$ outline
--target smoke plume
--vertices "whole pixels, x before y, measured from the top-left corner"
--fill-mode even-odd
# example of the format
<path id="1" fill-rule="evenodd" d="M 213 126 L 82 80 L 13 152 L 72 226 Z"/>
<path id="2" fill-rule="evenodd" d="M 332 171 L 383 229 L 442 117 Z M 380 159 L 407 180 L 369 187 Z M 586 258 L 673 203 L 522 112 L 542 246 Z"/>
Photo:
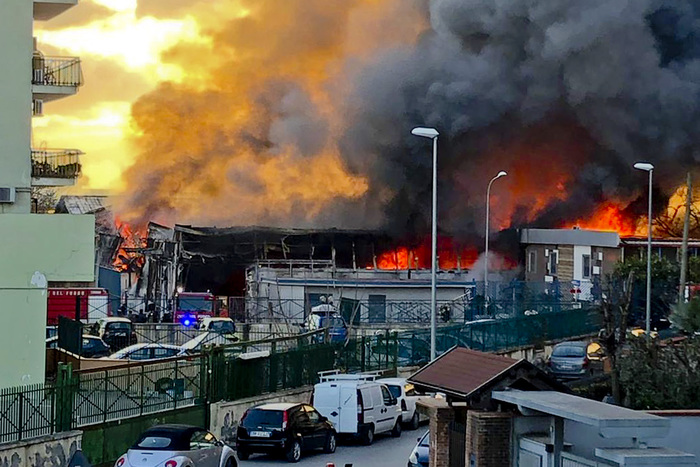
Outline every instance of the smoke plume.
<path id="1" fill-rule="evenodd" d="M 483 231 L 486 184 L 501 169 L 510 175 L 494 183 L 491 200 L 495 229 L 530 224 L 552 228 L 595 215 L 597 206 L 612 202 L 633 217 L 644 213 L 645 176 L 631 167 L 636 160 L 654 162 L 659 207 L 697 164 L 700 78 L 700 11 L 692 0 L 430 0 L 245 0 L 248 15 L 219 20 L 207 30 L 206 46 L 181 45 L 168 52 L 167 59 L 189 73 L 182 83 L 167 83 L 140 99 L 132 108 L 139 157 L 127 175 L 127 198 L 122 210 L 132 218 L 171 222 L 229 225 L 253 224 L 384 229 L 405 237 L 420 237 L 429 231 L 431 176 L 430 143 L 410 135 L 412 126 L 430 126 L 439 129 L 440 229 L 464 238 Z"/>

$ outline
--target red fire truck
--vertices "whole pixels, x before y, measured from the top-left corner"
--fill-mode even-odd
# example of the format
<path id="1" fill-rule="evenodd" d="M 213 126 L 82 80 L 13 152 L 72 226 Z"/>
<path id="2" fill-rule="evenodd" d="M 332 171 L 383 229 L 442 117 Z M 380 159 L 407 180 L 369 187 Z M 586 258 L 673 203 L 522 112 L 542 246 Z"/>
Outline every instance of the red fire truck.
<path id="1" fill-rule="evenodd" d="M 219 308 L 217 298 L 212 294 L 208 292 L 204 293 L 194 292 L 179 292 L 176 298 L 175 322 L 178 322 L 186 326 L 193 326 L 205 316 L 213 317 L 218 315 Z"/>
<path id="2" fill-rule="evenodd" d="M 109 308 L 109 295 L 106 289 L 98 288 L 48 288 L 47 313 L 47 325 L 53 326 L 58 324 L 59 316 L 63 316 L 72 319 L 76 319 L 77 314 L 82 322 L 93 322 L 100 318 L 111 315 Z"/>

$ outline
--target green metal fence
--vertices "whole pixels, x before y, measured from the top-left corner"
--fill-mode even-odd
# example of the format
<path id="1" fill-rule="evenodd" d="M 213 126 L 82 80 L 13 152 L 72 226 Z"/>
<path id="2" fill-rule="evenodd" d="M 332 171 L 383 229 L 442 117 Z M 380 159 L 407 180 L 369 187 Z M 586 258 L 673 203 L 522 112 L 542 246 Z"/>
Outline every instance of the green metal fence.
<path id="1" fill-rule="evenodd" d="M 0 391 L 0 442 L 9 442 L 77 428 L 83 429 L 124 419 L 141 417 L 151 414 L 166 414 L 190 407 L 205 407 L 212 402 L 237 399 L 316 383 L 319 372 L 334 369 L 350 372 L 380 370 L 395 371 L 398 366 L 420 365 L 429 361 L 430 329 L 420 329 L 414 331 L 386 332 L 333 344 L 323 332 L 309 333 L 287 338 L 209 347 L 201 354 L 166 361 L 95 371 L 72 371 L 70 366 L 60 365 L 55 385 L 38 385 Z M 601 326 L 599 313 L 594 309 L 581 309 L 499 320 L 484 320 L 467 324 L 439 327 L 437 335 L 437 352 L 442 353 L 456 345 L 488 352 L 500 351 L 595 333 Z"/>

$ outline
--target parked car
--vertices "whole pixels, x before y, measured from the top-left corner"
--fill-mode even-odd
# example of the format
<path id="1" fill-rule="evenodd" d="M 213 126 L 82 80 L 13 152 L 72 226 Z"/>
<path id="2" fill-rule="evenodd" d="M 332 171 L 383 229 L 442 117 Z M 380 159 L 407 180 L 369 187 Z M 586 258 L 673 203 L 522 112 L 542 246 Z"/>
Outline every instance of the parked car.
<path id="1" fill-rule="evenodd" d="M 559 379 L 575 379 L 587 376 L 590 372 L 590 360 L 587 353 L 588 343 L 581 341 L 575 341 L 571 342 L 565 342 L 555 345 L 547 364 L 549 372 L 555 377 Z"/>
<path id="2" fill-rule="evenodd" d="M 237 467 L 237 462 L 232 449 L 216 439 L 213 434 L 202 428 L 185 425 L 162 425 L 152 427 L 142 433 L 134 445 L 116 461 L 115 467 Z"/>
<path id="3" fill-rule="evenodd" d="M 124 348 L 130 345 L 136 344 L 137 340 L 133 324 L 129 319 L 121 317 L 109 317 L 100 319 L 90 327 L 90 334 L 100 337 L 110 348 L 114 352 Z"/>
<path id="4" fill-rule="evenodd" d="M 83 335 L 82 340 L 82 347 L 80 355 L 87 358 L 98 358 L 107 356 L 111 354 L 111 351 L 109 347 L 103 340 L 96 336 L 87 335 Z M 46 340 L 47 348 L 58 348 L 58 336 L 54 336 Z"/>
<path id="5" fill-rule="evenodd" d="M 384 378 L 376 381 L 379 383 L 385 384 L 393 396 L 397 399 L 402 411 L 402 423 L 406 425 L 409 429 L 414 430 L 418 428 L 421 421 L 420 415 L 416 409 L 416 403 L 420 398 L 413 385 L 407 382 L 405 378 Z"/>
<path id="6" fill-rule="evenodd" d="M 123 349 L 106 357 L 110 359 L 143 361 L 148 360 L 154 360 L 179 356 L 186 354 L 186 350 L 180 346 L 166 344 L 148 343 L 142 343 L 130 346 Z"/>
<path id="7" fill-rule="evenodd" d="M 397 438 L 401 435 L 401 420 L 402 412 L 397 400 L 391 393 L 386 385 L 373 380 L 373 377 L 366 375 L 354 375 L 336 374 L 321 376 L 321 382 L 315 385 L 312 397 L 312 403 L 320 413 L 331 421 L 337 433 L 358 437 L 363 444 L 367 445 L 372 444 L 375 434 L 388 433 Z"/>
<path id="8" fill-rule="evenodd" d="M 246 460 L 253 453 L 283 453 L 289 462 L 299 462 L 302 452 L 314 449 L 322 449 L 327 453 L 333 453 L 336 448 L 336 432 L 332 424 L 311 405 L 298 403 L 275 403 L 261 405 L 247 410 L 238 425 L 236 445 L 239 459 Z"/>
<path id="9" fill-rule="evenodd" d="M 418 442 L 411 453 L 409 457 L 407 467 L 429 467 L 429 451 L 430 433 L 428 430 L 423 436 L 418 438 Z"/>
<path id="10" fill-rule="evenodd" d="M 198 327 L 199 330 L 234 336 L 237 330 L 234 322 L 231 318 L 223 317 L 204 317 Z M 238 339 L 238 335 L 234 338 Z"/>
<path id="11" fill-rule="evenodd" d="M 305 332 L 309 332 L 327 328 L 330 342 L 345 342 L 348 336 L 347 324 L 336 308 L 332 303 L 323 303 L 312 308 L 304 323 L 303 327 Z M 322 341 L 323 336 L 317 336 L 316 339 L 318 342 Z"/>

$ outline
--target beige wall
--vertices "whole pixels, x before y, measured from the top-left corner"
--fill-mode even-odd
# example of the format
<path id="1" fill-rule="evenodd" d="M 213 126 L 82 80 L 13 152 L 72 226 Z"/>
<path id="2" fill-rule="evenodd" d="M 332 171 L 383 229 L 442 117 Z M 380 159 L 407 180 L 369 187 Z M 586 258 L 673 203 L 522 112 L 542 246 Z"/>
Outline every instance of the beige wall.
<path id="1" fill-rule="evenodd" d="M 0 259 L 2 263 L 0 270 L 0 311 L 3 315 L 3 325 L 0 330 L 0 388 L 44 382 L 45 365 L 45 334 L 47 301 L 46 290 L 49 281 L 94 281 L 94 216 L 6 214 L 0 216 Z"/>
<path id="2" fill-rule="evenodd" d="M 69 431 L 36 438 L 16 443 L 3 444 L 0 448 L 0 465 L 7 467 L 66 467 L 72 455 L 81 448 L 82 431 Z"/>
<path id="3" fill-rule="evenodd" d="M 0 82 L 0 187 L 14 187 L 18 189 L 16 204 L 0 204 L 0 213 L 11 212 L 26 213 L 30 212 L 30 196 L 29 189 L 31 182 L 30 147 L 31 123 L 31 63 L 33 47 L 33 0 L 1 0 L 0 5 L 0 63 L 2 67 Z"/>
<path id="4" fill-rule="evenodd" d="M 220 402 L 212 404 L 210 408 L 210 431 L 224 441 L 229 441 L 233 440 L 240 420 L 242 416 L 248 408 L 264 403 L 277 403 L 281 402 L 300 403 L 309 403 L 313 392 L 313 386 L 306 386 L 301 388 L 284 391 L 252 397 L 231 402 Z"/>

